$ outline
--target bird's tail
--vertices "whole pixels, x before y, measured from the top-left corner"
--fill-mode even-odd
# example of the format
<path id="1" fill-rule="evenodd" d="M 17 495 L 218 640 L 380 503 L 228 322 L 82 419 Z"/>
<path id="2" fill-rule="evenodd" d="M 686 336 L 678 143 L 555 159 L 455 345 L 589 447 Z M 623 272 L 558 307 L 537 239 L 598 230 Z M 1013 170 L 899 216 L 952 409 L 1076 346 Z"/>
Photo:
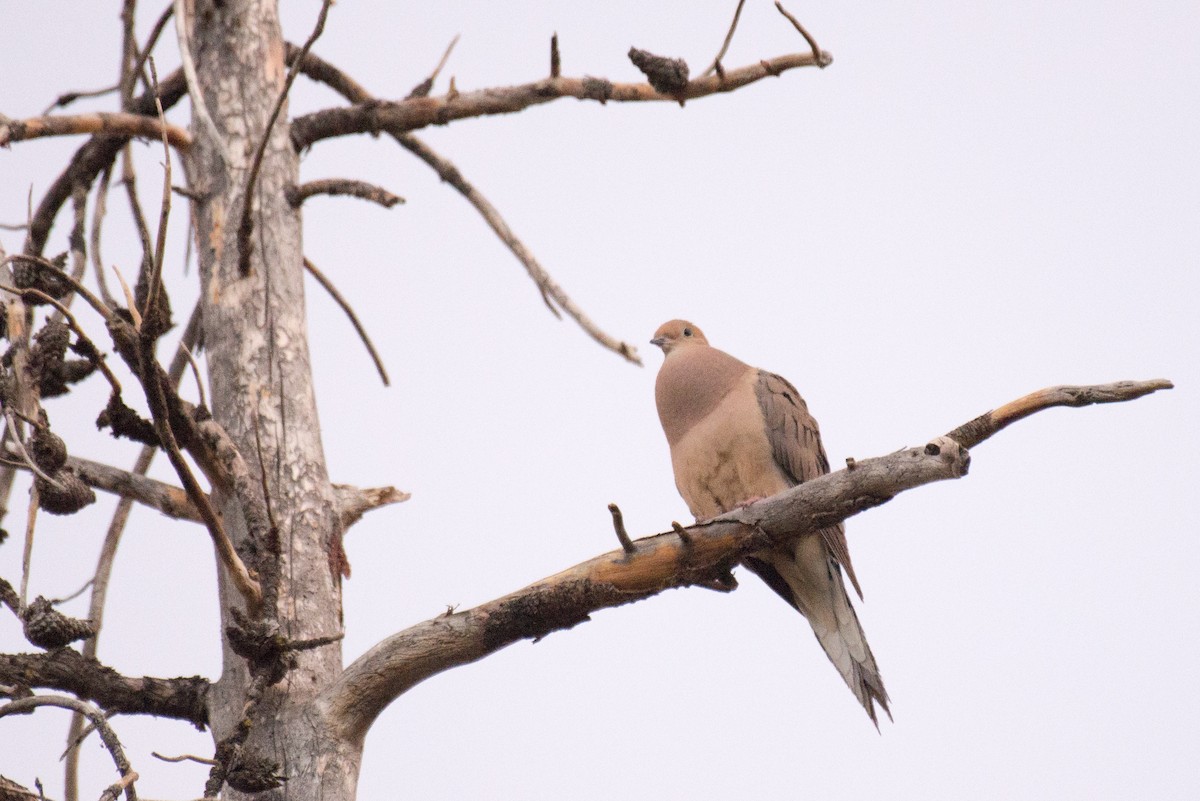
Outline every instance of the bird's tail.
<path id="1" fill-rule="evenodd" d="M 846 591 L 840 567 L 832 557 L 820 536 L 803 536 L 796 543 L 794 555 L 777 551 L 762 553 L 746 561 L 746 566 L 762 577 L 774 589 L 805 616 L 829 658 L 878 728 L 875 703 L 890 717 L 889 700 L 869 645 Z"/>

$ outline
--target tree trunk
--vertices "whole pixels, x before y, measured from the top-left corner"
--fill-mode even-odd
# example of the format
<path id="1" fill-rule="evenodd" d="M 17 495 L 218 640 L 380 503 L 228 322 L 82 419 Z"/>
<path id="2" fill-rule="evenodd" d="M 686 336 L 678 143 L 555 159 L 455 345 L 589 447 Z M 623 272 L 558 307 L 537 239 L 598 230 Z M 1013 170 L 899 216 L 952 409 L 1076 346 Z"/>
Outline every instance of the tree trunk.
<path id="1" fill-rule="evenodd" d="M 340 524 L 322 450 L 307 344 L 300 213 L 286 202 L 284 188 L 297 183 L 298 159 L 290 142 L 286 108 L 273 127 L 252 198 L 244 196 L 253 157 L 285 81 L 284 45 L 275 0 L 196 0 L 189 26 L 200 94 L 223 140 L 218 142 L 193 108 L 194 145 L 185 162 L 190 186 L 200 198 L 194 205 L 202 285 L 201 297 L 213 416 L 227 431 L 264 487 L 276 536 L 254 542 L 237 504 L 231 498 L 217 498 L 229 533 L 247 565 L 258 571 L 266 599 L 263 619 L 277 621 L 283 636 L 296 641 L 341 632 Z M 361 758 L 361 743 L 339 743 L 316 708 L 317 697 L 340 673 L 343 660 L 338 642 L 294 653 L 298 666 L 265 692 L 250 714 L 251 728 L 242 753 L 278 763 L 290 799 L 353 799 Z M 251 678 L 245 660 L 232 651 L 227 638 L 223 642 L 223 674 L 210 696 L 209 709 L 214 737 L 219 742 L 230 735 L 241 720 Z M 249 274 L 239 270 L 237 230 L 244 202 L 252 203 L 254 226 Z M 230 607 L 243 605 L 227 576 L 220 576 L 222 628 L 231 624 Z"/>

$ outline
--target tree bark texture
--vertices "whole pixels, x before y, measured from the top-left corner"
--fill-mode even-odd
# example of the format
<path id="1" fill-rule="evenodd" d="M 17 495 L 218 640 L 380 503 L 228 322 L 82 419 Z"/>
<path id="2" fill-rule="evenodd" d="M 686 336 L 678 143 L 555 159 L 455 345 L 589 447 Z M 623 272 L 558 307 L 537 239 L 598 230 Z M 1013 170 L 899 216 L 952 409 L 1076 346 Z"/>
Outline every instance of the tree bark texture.
<path id="1" fill-rule="evenodd" d="M 218 497 L 227 528 L 244 561 L 260 575 L 266 599 L 264 617 L 278 622 L 282 636 L 298 641 L 341 632 L 340 540 L 341 522 L 322 450 L 307 344 L 300 212 L 286 201 L 285 188 L 298 183 L 298 158 L 291 144 L 285 112 L 270 133 L 253 197 L 244 197 L 253 156 L 285 80 L 284 47 L 275 0 L 196 0 L 189 24 L 200 95 L 224 141 L 216 142 L 193 110 L 193 146 L 185 160 L 190 187 L 200 199 L 194 206 L 202 286 L 202 308 L 214 419 L 224 427 L 263 484 L 272 525 L 270 535 L 256 542 L 233 497 Z M 290 800 L 354 798 L 362 744 L 338 742 L 313 710 L 312 701 L 341 671 L 341 643 L 292 653 L 298 665 L 253 704 L 245 752 L 278 764 Z M 210 695 L 209 716 L 217 742 L 229 736 L 242 718 L 250 677 L 245 660 L 233 652 L 226 637 L 222 676 Z M 249 274 L 238 270 L 237 225 L 244 203 L 251 203 L 254 226 Z M 242 603 L 225 575 L 220 578 L 223 627 L 233 623 L 229 609 Z M 227 786 L 226 797 L 244 797 Z"/>

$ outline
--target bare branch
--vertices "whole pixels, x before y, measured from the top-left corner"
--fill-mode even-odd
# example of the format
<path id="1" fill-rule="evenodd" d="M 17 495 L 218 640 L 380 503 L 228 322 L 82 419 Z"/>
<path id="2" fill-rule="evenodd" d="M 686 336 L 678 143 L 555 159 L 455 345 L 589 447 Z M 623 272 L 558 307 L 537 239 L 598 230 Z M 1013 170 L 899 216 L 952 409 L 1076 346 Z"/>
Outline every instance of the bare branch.
<path id="1" fill-rule="evenodd" d="M 113 134 L 125 137 L 158 138 L 164 135 L 172 147 L 186 151 L 192 144 L 191 136 L 182 128 L 161 122 L 155 118 L 123 112 L 95 112 L 81 115 L 54 115 L 18 120 L 0 120 L 0 147 L 6 147 L 13 143 L 44 137 L 89 134 Z"/>
<path id="2" fill-rule="evenodd" d="M 738 2 L 732 22 L 721 47 L 710 66 L 702 73 L 702 77 L 710 75 L 715 72 L 722 77 L 724 76 L 724 70 L 721 61 L 727 52 L 730 45 L 740 19 L 745 0 L 738 0 Z"/>
<path id="3" fill-rule="evenodd" d="M 447 47 L 438 63 L 429 76 L 411 90 L 407 98 L 424 97 L 428 96 L 438 76 L 446 64 L 453 50 L 460 38 L 460 34 L 456 34 Z"/>
<path id="4" fill-rule="evenodd" d="M 1011 424 L 1039 411 L 1058 406 L 1077 407 L 1098 404 L 1130 401 L 1160 390 L 1173 388 L 1174 384 L 1165 378 L 1146 381 L 1122 381 L 1108 384 L 1083 386 L 1063 385 L 1043 389 L 1025 396 L 978 417 L 946 435 L 966 448 L 972 448 Z"/>
<path id="5" fill-rule="evenodd" d="M 384 364 L 374 345 L 353 309 L 332 283 L 309 259 L 305 257 L 304 262 L 305 269 L 316 279 L 347 316 L 355 329 L 368 352 L 384 385 L 390 387 L 390 381 Z"/>
<path id="6" fill-rule="evenodd" d="M 79 457 L 68 457 L 66 465 L 70 467 L 78 477 L 91 487 L 123 497 L 157 510 L 168 517 L 195 522 L 203 522 L 201 515 L 182 487 L 161 482 L 136 473 Z"/>
<path id="7" fill-rule="evenodd" d="M 823 69 L 832 63 L 832 57 L 827 53 L 821 50 L 812 36 L 794 16 L 783 7 L 782 3 L 776 0 L 775 5 L 777 9 L 795 28 L 802 36 L 810 46 L 813 58 L 817 66 Z"/>
<path id="8" fill-rule="evenodd" d="M 435 170 L 443 180 L 460 192 L 476 209 L 496 234 L 522 264 L 539 289 L 546 304 L 556 316 L 560 316 L 555 308 L 556 305 L 568 314 L 582 329 L 598 343 L 629 361 L 640 366 L 642 362 L 635 346 L 610 336 L 591 321 L 540 264 L 524 244 L 509 227 L 496 208 L 469 182 L 453 164 L 436 153 L 421 140 L 409 134 L 398 134 L 393 137 L 403 146 Z"/>
<path id="9" fill-rule="evenodd" d="M 119 89 L 119 85 L 113 84 L 99 89 L 67 92 L 59 96 L 48 106 L 42 111 L 42 116 L 50 115 L 56 108 L 63 108 L 73 103 L 77 100 L 82 99 L 101 97 L 116 91 Z"/>
<path id="10" fill-rule="evenodd" d="M 200 676 L 175 678 L 127 677 L 69 648 L 60 648 L 45 653 L 0 654 L 0 683 L 25 688 L 45 688 L 68 692 L 98 704 L 110 714 L 144 714 L 187 721 L 199 727 L 206 726 L 208 722 L 206 703 L 210 683 Z"/>
<path id="11" fill-rule="evenodd" d="M 549 78 L 526 84 L 393 102 L 385 101 L 360 102 L 352 107 L 328 109 L 299 117 L 292 122 L 292 138 L 296 148 L 302 150 L 322 140 L 352 134 L 385 131 L 393 134 L 410 132 L 432 125 L 442 125 L 461 119 L 513 113 L 562 98 L 607 102 L 678 102 L 736 90 L 767 77 L 774 77 L 792 69 L 817 66 L 819 62 L 810 52 L 780 56 L 726 72 L 725 77 L 703 76 L 690 81 L 678 95 L 662 95 L 648 83 L 613 83 L 604 79 L 589 77 L 571 78 L 567 77 Z"/>
<path id="12" fill-rule="evenodd" d="M 94 634 L 83 643 L 83 656 L 88 659 L 96 659 L 104 621 L 107 593 L 117 550 L 134 502 L 132 497 L 122 496 L 115 509 L 104 539 L 91 583 L 92 587 L 88 617 L 92 622 Z M 168 380 L 172 387 L 177 387 L 182 377 L 186 360 L 184 350 L 196 344 L 199 339 L 201 319 L 200 308 L 197 303 L 181 336 L 179 347 L 168 369 Z M 84 718 L 76 713 L 72 718 L 67 737 L 69 745 L 65 758 L 64 770 L 68 795 L 72 794 L 78 772 L 79 750 L 77 746 L 83 734 Z M 157 447 L 143 446 L 130 472 L 132 476 L 145 477 L 157 451 Z M 101 205 L 102 199 L 98 199 L 97 205 Z"/>
<path id="13" fill-rule="evenodd" d="M 420 139 L 406 133 L 390 133 L 395 140 L 437 172 L 440 178 L 461 193 L 481 215 L 494 232 L 521 263 L 535 283 L 548 309 L 557 317 L 562 318 L 558 308 L 562 309 L 599 344 L 638 365 L 642 363 L 635 346 L 612 337 L 595 325 L 549 275 L 512 231 L 494 206 L 470 183 L 465 179 L 455 165 L 435 152 Z M 294 63 L 300 63 L 304 73 L 312 79 L 326 84 L 352 102 L 366 105 L 375 101 L 368 91 L 334 66 L 310 53 Z M 294 60 L 299 59 L 299 51 L 289 45 L 288 58 Z"/>
<path id="14" fill-rule="evenodd" d="M 95 726 L 105 747 L 109 751 L 122 778 L 134 777 L 118 785 L 124 790 L 128 801 L 138 801 L 133 782 L 137 775 L 133 770 L 115 733 L 109 724 L 105 715 L 91 703 L 66 696 L 51 695 L 28 697 L 14 700 L 0 707 L 0 718 L 10 714 L 26 713 L 42 706 L 54 706 L 78 712 L 86 716 Z"/>
<path id="15" fill-rule="evenodd" d="M 362 488 L 344 484 L 332 484 L 337 501 L 343 530 L 347 530 L 367 512 L 388 505 L 408 501 L 412 495 L 392 487 Z"/>
<path id="16" fill-rule="evenodd" d="M 171 207 L 171 179 L 172 175 L 171 154 L 165 134 L 162 138 L 164 155 L 163 169 L 164 175 L 158 232 L 152 258 L 149 282 L 143 313 L 143 317 L 150 317 L 159 302 L 167 230 Z M 149 63 L 151 74 L 151 83 L 159 119 L 165 127 L 165 115 L 163 107 L 157 98 L 158 92 L 158 79 L 154 61 L 151 57 Z"/>
<path id="17" fill-rule="evenodd" d="M 159 760 L 172 763 L 177 763 L 186 761 L 190 761 L 208 765 L 215 765 L 219 764 L 216 760 L 189 754 L 184 754 L 173 757 L 166 756 L 152 751 L 151 755 Z"/>
<path id="18" fill-rule="evenodd" d="M 635 346 L 612 337 L 593 323 L 549 275 L 512 231 L 496 209 L 461 173 L 454 164 L 440 156 L 421 140 L 409 134 L 391 133 L 394 139 L 436 171 L 441 179 L 451 185 L 467 199 L 525 268 L 537 286 L 548 309 L 557 317 L 562 318 L 557 306 L 562 308 L 590 336 L 599 344 L 638 365 L 642 363 Z M 372 95 L 363 87 L 336 67 L 310 53 L 298 62 L 307 76 L 329 86 L 352 102 L 361 104 L 374 102 Z M 288 59 L 298 60 L 299 51 L 289 45 Z"/>
<path id="19" fill-rule="evenodd" d="M 597 610 L 638 601 L 675 587 L 722 584 L 727 570 L 746 555 L 838 523 L 850 516 L 885 503 L 899 493 L 925 484 L 965 476 L 971 459 L 966 450 L 948 434 L 917 448 L 908 448 L 883 457 L 855 461 L 854 469 L 844 469 L 801 484 L 786 491 L 701 524 L 636 540 L 633 554 L 624 548 L 606 553 L 501 598 L 463 612 L 441 615 L 384 639 L 349 666 L 325 697 L 330 723 L 346 737 L 362 737 L 376 716 L 394 699 L 418 683 L 445 670 L 480 659 L 521 639 L 537 639 L 585 621 Z M 1113 400 L 1130 399 L 1170 386 L 1168 381 L 1148 381 L 1074 389 L 1077 398 L 1084 394 Z M 1114 396 L 1112 386 L 1121 386 L 1120 397 Z"/>
<path id="20" fill-rule="evenodd" d="M 217 151 L 228 166 L 235 163 L 227 148 L 226 142 L 211 115 L 204 100 L 191 51 L 189 26 L 191 21 L 188 15 L 186 0 L 173 0 L 175 24 L 181 67 L 180 73 L 183 77 L 187 93 L 192 101 L 193 114 L 199 119 L 201 126 L 205 128 Z"/>
<path id="21" fill-rule="evenodd" d="M 259 172 L 272 131 L 293 84 L 300 71 L 297 62 L 290 68 L 275 105 L 269 117 L 250 167 L 243 197 L 241 220 L 237 230 L 237 243 L 239 263 L 239 273 L 244 276 L 249 274 L 250 268 L 251 234 L 253 230 L 252 211 L 254 194 Z M 300 61 L 306 55 L 323 31 L 332 0 L 324 0 L 314 29 L 300 51 Z"/>
<path id="22" fill-rule="evenodd" d="M 285 194 L 290 205 L 297 208 L 306 200 L 314 195 L 323 194 L 333 196 L 351 196 L 370 201 L 387 208 L 405 203 L 405 199 L 380 187 L 363 181 L 348 179 L 322 179 L 304 183 L 298 186 L 286 188 Z"/>
<path id="23" fill-rule="evenodd" d="M 103 170 L 97 190 L 96 201 L 94 206 L 90 239 L 92 265 L 95 276 L 100 297 L 107 306 L 114 307 L 116 303 L 109 291 L 101 252 L 102 228 L 107 206 L 107 199 L 110 185 L 111 165 Z"/>
<path id="24" fill-rule="evenodd" d="M 46 192 L 31 219 L 25 252 L 29 255 L 41 254 L 57 213 L 77 184 L 91 185 L 102 171 L 110 166 L 129 138 L 122 136 L 96 135 L 77 150 L 68 165 Z M 177 71 L 160 83 L 160 99 L 164 108 L 170 108 L 186 94 L 186 84 L 181 71 Z M 134 100 L 128 111 L 136 114 L 155 115 L 155 98 L 148 92 Z"/>

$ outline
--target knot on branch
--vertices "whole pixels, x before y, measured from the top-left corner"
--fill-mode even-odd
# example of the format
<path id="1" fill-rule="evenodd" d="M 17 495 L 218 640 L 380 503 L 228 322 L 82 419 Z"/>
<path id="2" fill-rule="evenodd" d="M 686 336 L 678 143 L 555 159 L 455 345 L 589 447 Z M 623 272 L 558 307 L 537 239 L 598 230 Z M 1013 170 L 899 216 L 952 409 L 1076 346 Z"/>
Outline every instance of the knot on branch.
<path id="1" fill-rule="evenodd" d="M 48 425 L 37 428 L 30 439 L 30 453 L 38 467 L 50 475 L 57 472 L 65 465 L 68 455 L 65 442 L 50 430 Z"/>
<path id="2" fill-rule="evenodd" d="M 26 639 L 34 645 L 50 651 L 65 646 L 74 641 L 88 638 L 94 636 L 95 630 L 91 621 L 71 618 L 55 610 L 51 602 L 40 595 L 21 614 Z"/>
<path id="3" fill-rule="evenodd" d="M 956 440 L 948 436 L 940 436 L 924 445 L 924 453 L 928 456 L 938 457 L 950 466 L 955 478 L 967 475 L 970 465 L 970 452 Z"/>
<path id="4" fill-rule="evenodd" d="M 71 282 L 60 272 L 65 268 L 68 254 L 65 252 L 48 260 L 44 260 L 30 257 L 12 258 L 12 270 L 14 287 L 23 290 L 36 290 L 55 300 L 60 300 L 72 290 Z M 47 299 L 39 296 L 34 292 L 22 292 L 22 300 L 28 305 L 33 306 L 49 304 Z"/>
<path id="5" fill-rule="evenodd" d="M 35 429 L 29 443 L 30 456 L 40 471 L 34 478 L 41 507 L 50 514 L 63 515 L 73 514 L 96 501 L 95 493 L 66 464 L 68 454 L 65 442 L 50 430 L 45 413 L 41 412 L 41 423 Z"/>
<path id="6" fill-rule="evenodd" d="M 70 340 L 71 327 L 62 321 L 49 320 L 33 337 L 34 341 L 30 351 L 29 368 L 33 379 L 38 385 L 40 396 L 44 398 L 56 397 L 68 393 L 70 385 L 79 382 L 94 372 L 100 357 L 93 344 L 81 338 L 72 344 Z M 84 357 L 80 359 L 65 359 L 68 348 Z M 29 297 L 37 297 L 32 292 Z"/>
<path id="7" fill-rule="evenodd" d="M 277 684 L 296 663 L 289 651 L 288 642 L 277 621 L 265 619 L 250 620 L 240 609 L 232 608 L 231 613 L 234 622 L 225 628 L 225 633 L 232 650 L 247 661 L 253 676 L 264 676 L 268 685 Z"/>
<path id="8" fill-rule="evenodd" d="M 239 609 L 233 607 L 230 612 L 234 622 L 225 628 L 225 632 L 232 650 L 248 662 L 252 675 L 263 678 L 268 687 L 283 679 L 287 672 L 295 667 L 295 652 L 320 647 L 342 639 L 343 633 L 317 638 L 298 640 L 287 637 L 282 631 L 277 621 L 266 619 L 251 619 Z"/>
<path id="9" fill-rule="evenodd" d="M 587 99 L 593 99 L 599 101 L 602 105 L 612 98 L 614 90 L 613 84 L 606 79 L 587 76 L 582 79 L 582 96 Z"/>
<path id="10" fill-rule="evenodd" d="M 96 424 L 98 429 L 109 428 L 114 438 L 126 438 L 156 448 L 161 446 L 154 424 L 143 418 L 125 404 L 119 395 L 112 394 L 105 409 L 97 417 Z"/>
<path id="11" fill-rule="evenodd" d="M 674 59 L 656 55 L 631 46 L 628 56 L 632 62 L 646 77 L 651 86 L 658 92 L 665 95 L 679 95 L 687 88 L 689 77 L 689 67 L 683 59 Z"/>
<path id="12" fill-rule="evenodd" d="M 143 269 L 140 273 L 134 292 L 136 304 L 141 313 L 141 322 L 140 331 L 142 336 L 152 341 L 159 338 L 173 327 L 171 307 L 167 292 L 160 286 L 153 299 L 149 298 L 151 270 Z"/>
<path id="13" fill-rule="evenodd" d="M 225 781 L 231 788 L 244 793 L 260 793 L 280 787 L 288 779 L 279 774 L 280 764 L 257 754 L 242 752 L 236 762 L 226 772 Z"/>

